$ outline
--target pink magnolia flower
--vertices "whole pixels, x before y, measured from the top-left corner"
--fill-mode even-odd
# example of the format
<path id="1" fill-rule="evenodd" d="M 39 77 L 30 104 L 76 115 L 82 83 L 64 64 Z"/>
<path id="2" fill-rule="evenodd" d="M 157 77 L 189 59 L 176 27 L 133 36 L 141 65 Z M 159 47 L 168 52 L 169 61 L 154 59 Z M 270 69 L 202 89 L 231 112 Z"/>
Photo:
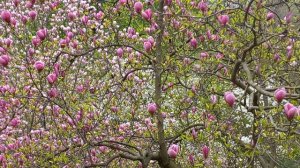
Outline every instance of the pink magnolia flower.
<path id="1" fill-rule="evenodd" d="M 284 17 L 284 21 L 285 20 L 287 24 L 291 22 L 292 20 L 293 14 L 291 12 L 287 12 L 289 13 Z"/>
<path id="2" fill-rule="evenodd" d="M 68 45 L 67 40 L 63 39 L 62 38 L 59 42 L 60 47 L 63 48 L 64 48 Z"/>
<path id="3" fill-rule="evenodd" d="M 41 29 L 37 31 L 36 35 L 42 40 L 44 40 L 46 38 L 47 34 L 47 29 L 43 28 L 45 29 Z"/>
<path id="4" fill-rule="evenodd" d="M 31 8 L 33 8 L 34 4 L 32 2 L 28 1 L 25 6 L 26 7 L 30 9 Z"/>
<path id="5" fill-rule="evenodd" d="M 225 56 L 223 54 L 218 52 L 215 56 L 217 59 L 221 59 Z"/>
<path id="6" fill-rule="evenodd" d="M 44 62 L 40 61 L 36 61 L 34 65 L 35 69 L 39 72 L 40 72 L 44 69 L 45 65 Z"/>
<path id="7" fill-rule="evenodd" d="M 147 40 L 149 41 L 147 42 L 150 42 L 152 46 L 155 44 L 155 41 L 153 37 L 151 36 L 149 36 Z"/>
<path id="8" fill-rule="evenodd" d="M 206 52 L 201 52 L 200 55 L 200 59 L 207 58 L 209 57 L 209 54 Z"/>
<path id="9" fill-rule="evenodd" d="M 67 31 L 67 37 L 70 39 L 72 39 L 74 36 L 73 32 L 69 31 L 68 33 Z"/>
<path id="10" fill-rule="evenodd" d="M 105 153 L 106 152 L 108 148 L 105 146 L 100 146 L 99 148 L 100 152 Z"/>
<path id="11" fill-rule="evenodd" d="M 99 11 L 99 12 L 95 14 L 96 21 L 97 20 L 101 20 L 103 18 L 104 14 L 102 11 Z"/>
<path id="12" fill-rule="evenodd" d="M 76 14 L 73 12 L 69 12 L 68 15 L 67 15 L 69 20 L 74 21 L 72 20 L 76 19 Z"/>
<path id="13" fill-rule="evenodd" d="M 291 121 L 295 116 L 298 110 L 294 105 L 290 103 L 286 103 L 284 106 L 284 111 L 286 116 L 289 121 Z"/>
<path id="14" fill-rule="evenodd" d="M 123 55 L 123 49 L 122 48 L 118 48 L 116 52 L 119 58 L 121 58 Z"/>
<path id="15" fill-rule="evenodd" d="M 235 102 L 236 97 L 235 96 L 232 92 L 225 92 L 224 97 L 225 100 L 227 104 L 231 107 L 233 107 L 233 106 Z"/>
<path id="16" fill-rule="evenodd" d="M 54 73 L 57 75 L 55 76 L 59 76 L 61 74 L 60 67 L 60 62 L 59 64 L 58 62 L 54 64 L 53 69 L 54 67 Z"/>
<path id="17" fill-rule="evenodd" d="M 72 41 L 70 45 L 72 45 L 70 46 L 76 49 L 78 46 L 78 42 L 76 41 L 73 41 L 73 43 Z"/>
<path id="18" fill-rule="evenodd" d="M 37 15 L 37 12 L 35 11 L 30 11 L 28 14 L 31 19 L 31 20 L 35 20 Z"/>
<path id="19" fill-rule="evenodd" d="M 193 139 L 196 139 L 197 137 L 197 133 L 193 127 L 192 131 L 192 135 Z"/>
<path id="20" fill-rule="evenodd" d="M 112 106 L 111 109 L 111 111 L 116 113 L 117 111 L 118 113 L 118 107 L 114 106 Z"/>
<path id="21" fill-rule="evenodd" d="M 88 21 L 89 21 L 88 16 L 84 16 L 81 18 L 81 22 L 85 25 L 87 25 Z"/>
<path id="22" fill-rule="evenodd" d="M 21 18 L 22 23 L 25 24 L 28 22 L 28 17 L 23 15 Z"/>
<path id="23" fill-rule="evenodd" d="M 51 98 L 56 98 L 58 95 L 58 90 L 55 88 L 51 88 L 48 92 L 48 96 Z"/>
<path id="24" fill-rule="evenodd" d="M 209 150 L 210 150 L 208 146 L 207 147 L 206 145 L 202 147 L 202 152 L 204 159 L 207 159 L 209 154 Z"/>
<path id="25" fill-rule="evenodd" d="M 9 48 L 12 44 L 13 42 L 13 40 L 9 38 L 8 38 L 4 40 L 5 45 Z"/>
<path id="26" fill-rule="evenodd" d="M 48 83 L 51 84 L 55 83 L 57 79 L 57 75 L 54 73 L 52 73 L 48 75 L 47 78 Z"/>
<path id="27" fill-rule="evenodd" d="M 153 45 L 149 42 L 147 41 L 145 42 L 144 43 L 144 49 L 147 53 L 148 52 L 151 50 L 152 46 Z"/>
<path id="28" fill-rule="evenodd" d="M 141 14 L 144 19 L 148 21 L 150 21 L 152 18 L 152 10 L 150 9 L 146 9 L 148 10 L 143 11 Z"/>
<path id="29" fill-rule="evenodd" d="M 13 118 L 10 122 L 10 124 L 12 127 L 16 127 L 21 123 L 20 119 L 17 118 Z"/>
<path id="30" fill-rule="evenodd" d="M 188 159 L 190 163 L 190 164 L 194 165 L 195 159 L 194 155 L 192 154 L 190 154 L 188 158 Z"/>
<path id="31" fill-rule="evenodd" d="M 286 88 L 281 88 L 277 89 L 274 93 L 275 100 L 279 103 L 284 99 L 287 94 L 287 93 L 285 89 Z"/>
<path id="32" fill-rule="evenodd" d="M 59 2 L 57 1 L 52 3 L 48 6 L 53 10 L 59 5 Z"/>
<path id="33" fill-rule="evenodd" d="M 33 43 L 34 47 L 36 47 L 41 44 L 41 39 L 39 38 L 33 38 L 32 41 L 32 45 Z"/>
<path id="34" fill-rule="evenodd" d="M 208 11 L 208 7 L 207 3 L 202 0 L 200 3 L 199 1 L 198 8 L 204 13 Z"/>
<path id="35" fill-rule="evenodd" d="M 196 39 L 194 38 L 193 37 L 190 41 L 190 43 L 191 47 L 195 49 L 196 48 L 197 48 L 198 43 Z"/>
<path id="36" fill-rule="evenodd" d="M 221 25 L 223 26 L 227 25 L 227 24 L 229 21 L 229 16 L 227 15 L 220 15 L 219 17 L 218 15 L 218 20 Z"/>
<path id="37" fill-rule="evenodd" d="M 216 104 L 217 100 L 217 96 L 215 95 L 211 95 L 210 100 L 210 101 L 212 104 Z"/>
<path id="38" fill-rule="evenodd" d="M 84 86 L 83 85 L 80 85 L 76 86 L 76 91 L 77 93 L 81 93 L 84 92 Z"/>
<path id="39" fill-rule="evenodd" d="M 172 144 L 169 148 L 167 152 L 169 156 L 169 157 L 174 158 L 176 158 L 177 154 L 178 156 L 179 150 L 179 146 L 175 144 Z"/>
<path id="40" fill-rule="evenodd" d="M 267 21 L 268 21 L 274 18 L 274 13 L 272 12 L 268 12 L 267 15 Z"/>
<path id="41" fill-rule="evenodd" d="M 127 2 L 127 0 L 119 0 L 119 2 L 121 5 L 125 5 Z"/>
<path id="42" fill-rule="evenodd" d="M 4 54 L 5 52 L 6 54 L 6 49 L 2 47 L 0 47 L 0 53 Z"/>
<path id="43" fill-rule="evenodd" d="M 11 13 L 9 11 L 5 10 L 1 12 L 1 16 L 2 20 L 8 23 L 12 22 L 11 21 Z"/>
<path id="44" fill-rule="evenodd" d="M 143 8 L 143 4 L 139 1 L 137 2 L 135 2 L 134 7 L 135 12 L 140 13 L 141 13 L 141 12 Z"/>
<path id="45" fill-rule="evenodd" d="M 10 56 L 6 55 L 2 55 L 0 58 L 0 64 L 5 67 L 7 66 L 10 61 Z"/>
<path id="46" fill-rule="evenodd" d="M 149 103 L 147 108 L 148 112 L 152 115 L 157 111 L 157 105 L 154 103 Z"/>
<path id="47" fill-rule="evenodd" d="M 54 105 L 53 108 L 53 112 L 54 116 L 58 116 L 60 111 L 60 107 L 58 105 Z"/>

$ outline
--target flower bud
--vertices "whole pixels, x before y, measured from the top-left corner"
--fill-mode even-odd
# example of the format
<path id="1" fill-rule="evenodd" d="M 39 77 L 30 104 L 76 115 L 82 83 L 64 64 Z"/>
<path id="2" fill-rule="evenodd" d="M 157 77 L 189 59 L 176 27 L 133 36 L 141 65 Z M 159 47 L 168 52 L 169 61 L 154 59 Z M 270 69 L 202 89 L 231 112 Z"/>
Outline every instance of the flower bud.
<path id="1" fill-rule="evenodd" d="M 36 11 L 30 11 L 28 14 L 31 19 L 31 20 L 35 20 L 37 15 Z"/>
<path id="2" fill-rule="evenodd" d="M 35 69 L 39 72 L 40 72 L 44 69 L 45 65 L 44 62 L 40 61 L 36 61 L 34 65 Z"/>
<path id="3" fill-rule="evenodd" d="M 134 7 L 135 12 L 140 13 L 141 13 L 141 12 L 143 8 L 143 4 L 139 1 L 137 2 L 135 2 Z"/>
<path id="4" fill-rule="evenodd" d="M 152 18 L 152 10 L 150 9 L 146 9 L 148 10 L 143 11 L 141 14 L 144 19 L 148 21 L 150 21 Z"/>
<path id="5" fill-rule="evenodd" d="M 123 49 L 122 48 L 118 48 L 116 52 L 119 58 L 121 58 L 123 55 Z"/>
<path id="6" fill-rule="evenodd" d="M 148 52 L 151 50 L 152 46 L 153 45 L 149 42 L 147 41 L 145 42 L 144 43 L 144 49 L 147 53 Z"/>
<path id="7" fill-rule="evenodd" d="M 175 144 L 172 144 L 169 148 L 167 152 L 170 158 L 176 158 L 177 154 L 178 156 L 179 150 L 179 146 Z"/>
<path id="8" fill-rule="evenodd" d="M 1 16 L 2 20 L 8 23 L 12 22 L 11 21 L 11 13 L 9 11 L 5 10 L 1 12 Z"/>
<path id="9" fill-rule="evenodd" d="M 285 89 L 286 88 L 280 88 L 278 89 L 274 92 L 274 94 L 275 100 L 279 103 L 284 99 L 287 93 Z"/>
<path id="10" fill-rule="evenodd" d="M 290 121 L 294 118 L 296 113 L 297 113 L 298 109 L 292 104 L 290 103 L 286 103 L 284 106 L 284 111 L 286 116 L 289 121 Z"/>
<path id="11" fill-rule="evenodd" d="M 205 146 L 202 147 L 202 152 L 204 159 L 207 159 L 209 154 L 209 147 L 205 145 Z"/>
<path id="12" fill-rule="evenodd" d="M 231 92 L 225 92 L 224 97 L 225 100 L 227 104 L 231 107 L 233 107 L 234 103 L 235 103 L 235 99 L 236 99 L 234 94 Z"/>
<path id="13" fill-rule="evenodd" d="M 219 17 L 218 15 L 218 20 L 221 25 L 223 26 L 227 25 L 227 24 L 229 21 L 229 16 L 227 15 L 220 15 Z"/>
<path id="14" fill-rule="evenodd" d="M 57 75 L 54 73 L 52 73 L 48 75 L 47 78 L 48 83 L 51 84 L 55 83 L 57 79 Z"/>
<path id="15" fill-rule="evenodd" d="M 47 34 L 47 29 L 41 29 L 37 31 L 36 35 L 42 40 L 44 40 L 46 38 Z"/>
<path id="16" fill-rule="evenodd" d="M 267 21 L 268 21 L 274 18 L 274 13 L 270 12 L 268 12 L 267 15 Z"/>
<path id="17" fill-rule="evenodd" d="M 152 116 L 157 110 L 157 105 L 155 103 L 152 103 L 148 104 L 148 105 L 147 109 L 148 107 L 148 111 Z"/>
<path id="18" fill-rule="evenodd" d="M 6 55 L 2 55 L 0 58 L 0 64 L 5 67 L 7 66 L 10 61 L 10 56 Z"/>

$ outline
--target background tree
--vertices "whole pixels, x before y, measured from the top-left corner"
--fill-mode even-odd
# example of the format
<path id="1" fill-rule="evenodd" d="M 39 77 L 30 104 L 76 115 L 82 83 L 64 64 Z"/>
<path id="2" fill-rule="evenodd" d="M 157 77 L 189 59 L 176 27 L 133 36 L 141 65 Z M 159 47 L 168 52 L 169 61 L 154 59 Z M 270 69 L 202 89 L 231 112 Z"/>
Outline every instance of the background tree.
<path id="1" fill-rule="evenodd" d="M 146 1 L 124 0 L 115 1 L 37 0 L 14 1 L 1 1 L 0 44 L 1 83 L 0 94 L 0 162 L 3 167 L 160 167 L 168 168 L 193 167 L 298 167 L 300 158 L 299 139 L 299 81 L 299 33 L 297 12 L 299 5 L 296 1 L 273 1 L 251 0 L 228 1 L 218 0 L 210 1 L 150 0 Z M 284 5 L 285 10 L 276 10 Z"/>

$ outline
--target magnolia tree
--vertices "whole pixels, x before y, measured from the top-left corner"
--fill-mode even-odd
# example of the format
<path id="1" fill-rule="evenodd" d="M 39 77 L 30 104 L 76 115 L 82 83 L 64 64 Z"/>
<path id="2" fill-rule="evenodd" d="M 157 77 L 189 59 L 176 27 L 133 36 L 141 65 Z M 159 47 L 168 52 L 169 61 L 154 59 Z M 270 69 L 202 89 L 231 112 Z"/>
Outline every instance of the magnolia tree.
<path id="1" fill-rule="evenodd" d="M 0 2 L 1 17 L 0 26 L 0 162 L 2 167 L 159 167 L 167 168 L 198 167 L 298 167 L 300 158 L 299 122 L 300 108 L 298 108 L 300 96 L 299 69 L 299 36 L 297 18 L 299 3 L 292 1 L 241 0 L 237 1 L 211 0 L 149 0 L 145 1 L 133 0 L 82 1 L 74 0 L 5 0 Z"/>

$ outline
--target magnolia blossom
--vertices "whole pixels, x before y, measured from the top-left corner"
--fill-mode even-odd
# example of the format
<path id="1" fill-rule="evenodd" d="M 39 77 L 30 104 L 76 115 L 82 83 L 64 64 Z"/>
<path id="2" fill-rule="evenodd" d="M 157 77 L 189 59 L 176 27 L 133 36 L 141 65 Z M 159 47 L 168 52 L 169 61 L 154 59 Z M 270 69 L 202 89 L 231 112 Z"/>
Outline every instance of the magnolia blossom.
<path id="1" fill-rule="evenodd" d="M 289 121 L 290 121 L 294 118 L 298 111 L 298 110 L 294 105 L 290 103 L 286 103 L 284 106 L 284 111 L 286 116 Z"/>
<path id="2" fill-rule="evenodd" d="M 43 70 L 45 66 L 44 62 L 40 61 L 36 61 L 34 65 L 35 69 L 40 72 L 41 71 Z"/>
<path id="3" fill-rule="evenodd" d="M 287 93 L 285 89 L 286 88 L 281 88 L 277 89 L 274 93 L 275 100 L 279 103 L 284 99 L 287 94 Z"/>
<path id="4" fill-rule="evenodd" d="M 204 13 L 208 11 L 208 7 L 207 3 L 202 0 L 200 3 L 199 1 L 198 8 Z"/>
<path id="5" fill-rule="evenodd" d="M 194 165 L 195 159 L 194 155 L 192 154 L 190 154 L 188 158 L 188 159 L 190 163 L 190 164 Z"/>
<path id="6" fill-rule="evenodd" d="M 123 55 L 123 49 L 122 48 L 118 48 L 116 52 L 119 58 L 121 58 Z"/>
<path id="7" fill-rule="evenodd" d="M 139 1 L 137 2 L 135 2 L 134 7 L 135 12 L 140 13 L 141 13 L 141 12 L 143 8 L 143 4 Z"/>
<path id="8" fill-rule="evenodd" d="M 11 13 L 9 11 L 5 10 L 1 12 L 1 16 L 2 20 L 8 23 L 12 22 L 11 21 Z"/>
<path id="9" fill-rule="evenodd" d="M 2 55 L 0 58 L 0 64 L 5 67 L 7 66 L 10 61 L 10 56 L 8 55 Z"/>
<path id="10" fill-rule="evenodd" d="M 147 41 L 145 42 L 144 43 L 144 49 L 147 53 L 148 52 L 151 50 L 152 46 L 153 45 L 149 42 Z"/>
<path id="11" fill-rule="evenodd" d="M 58 96 L 58 90 L 56 88 L 52 88 L 48 91 L 48 95 L 50 98 L 54 98 Z"/>
<path id="12" fill-rule="evenodd" d="M 217 102 L 217 96 L 215 95 L 211 95 L 210 100 L 210 101 L 212 104 L 216 104 Z"/>
<path id="13" fill-rule="evenodd" d="M 37 31 L 36 35 L 42 40 L 44 40 L 46 38 L 47 34 L 47 29 L 41 29 Z"/>
<path id="14" fill-rule="evenodd" d="M 220 15 L 219 17 L 218 15 L 218 20 L 221 25 L 223 26 L 227 25 L 227 24 L 229 21 L 229 16 L 227 15 Z"/>
<path id="15" fill-rule="evenodd" d="M 50 84 L 54 84 L 55 83 L 57 79 L 57 75 L 54 73 L 52 73 L 47 76 L 47 80 L 49 83 Z"/>
<path id="16" fill-rule="evenodd" d="M 272 12 L 268 12 L 267 16 L 267 20 L 270 20 L 274 18 L 274 13 Z"/>
<path id="17" fill-rule="evenodd" d="M 157 105 L 154 103 L 149 103 L 147 108 L 149 113 L 152 115 L 157 111 Z"/>
<path id="18" fill-rule="evenodd" d="M 198 43 L 196 39 L 194 38 L 193 38 L 190 40 L 190 44 L 192 48 L 197 48 Z"/>
<path id="19" fill-rule="evenodd" d="M 167 152 L 169 156 L 169 157 L 174 158 L 176 158 L 177 154 L 178 156 L 179 150 L 179 146 L 175 144 L 172 144 L 169 148 Z"/>
<path id="20" fill-rule="evenodd" d="M 148 10 L 143 11 L 141 14 L 144 19 L 148 21 L 150 21 L 152 18 L 152 10 L 150 9 L 146 9 Z"/>
<path id="21" fill-rule="evenodd" d="M 207 147 L 206 145 L 202 147 L 202 152 L 204 159 L 207 159 L 209 154 L 209 150 L 210 150 L 208 146 Z"/>
<path id="22" fill-rule="evenodd" d="M 234 103 L 235 103 L 235 99 L 236 99 L 234 94 L 231 92 L 225 92 L 224 97 L 225 100 L 227 104 L 231 107 L 233 107 Z"/>
<path id="23" fill-rule="evenodd" d="M 197 133 L 194 127 L 192 130 L 192 135 L 193 139 L 196 139 L 197 137 Z"/>
<path id="24" fill-rule="evenodd" d="M 35 20 L 37 15 L 37 12 L 35 11 L 29 11 L 29 13 L 28 14 L 31 20 Z"/>

